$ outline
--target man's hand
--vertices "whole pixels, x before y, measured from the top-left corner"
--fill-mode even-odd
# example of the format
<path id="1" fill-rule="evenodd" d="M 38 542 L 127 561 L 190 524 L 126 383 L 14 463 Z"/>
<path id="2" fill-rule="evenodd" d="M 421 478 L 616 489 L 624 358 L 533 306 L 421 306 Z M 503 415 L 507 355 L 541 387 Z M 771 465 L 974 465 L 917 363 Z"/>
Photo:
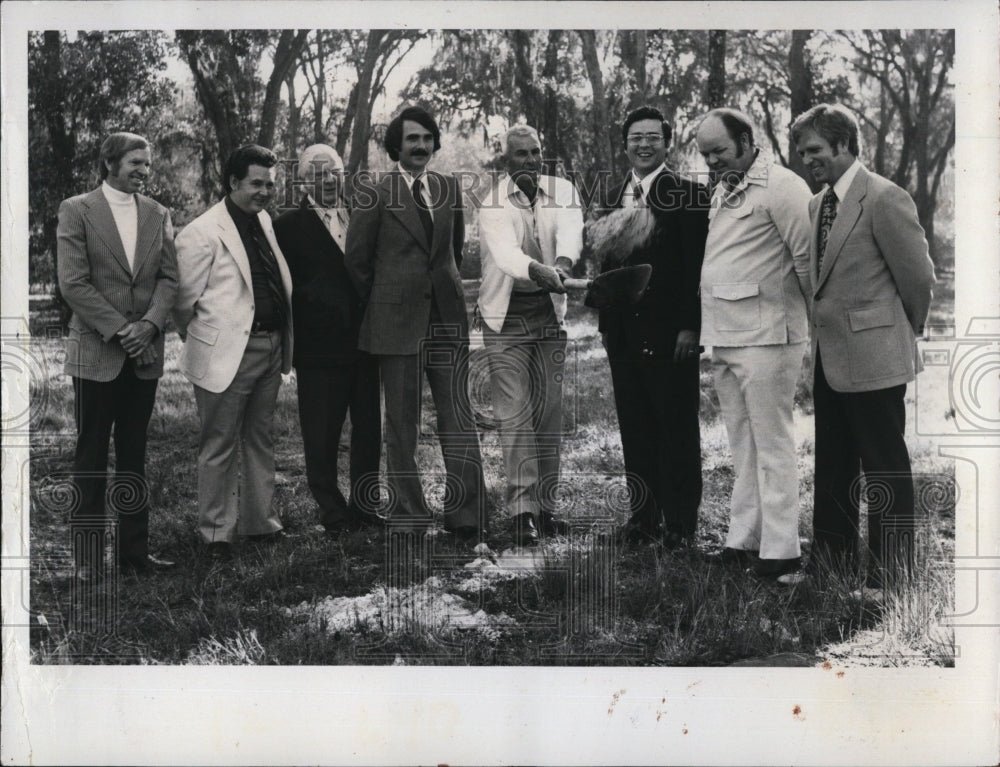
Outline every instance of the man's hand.
<path id="1" fill-rule="evenodd" d="M 151 344 L 138 354 L 133 356 L 138 366 L 145 366 L 150 365 L 156 362 L 157 358 L 156 352 L 154 346 Z"/>
<path id="2" fill-rule="evenodd" d="M 529 276 L 539 287 L 553 293 L 563 294 L 567 292 L 563 285 L 558 271 L 554 268 L 533 260 L 529 265 Z"/>
<path id="3" fill-rule="evenodd" d="M 140 321 L 128 324 L 117 333 L 121 344 L 130 357 L 136 358 L 149 347 L 158 332 L 157 326 L 147 320 Z"/>
<path id="4" fill-rule="evenodd" d="M 695 358 L 699 355 L 699 335 L 696 331 L 688 330 L 680 330 L 677 337 L 674 355 L 674 361 L 678 362 Z"/>
<path id="5" fill-rule="evenodd" d="M 572 276 L 572 263 L 568 258 L 561 256 L 556 258 L 554 267 L 560 278 L 560 279 L 564 281 Z"/>

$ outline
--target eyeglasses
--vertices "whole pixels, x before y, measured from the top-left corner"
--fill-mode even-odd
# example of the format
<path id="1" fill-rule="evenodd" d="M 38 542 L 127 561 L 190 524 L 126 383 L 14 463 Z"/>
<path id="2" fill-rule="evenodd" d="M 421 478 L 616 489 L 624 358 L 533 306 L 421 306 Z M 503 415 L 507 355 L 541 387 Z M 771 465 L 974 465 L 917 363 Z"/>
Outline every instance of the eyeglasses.
<path id="1" fill-rule="evenodd" d="M 663 143 L 663 135 L 659 133 L 655 134 L 650 133 L 646 134 L 631 134 L 627 136 L 627 143 L 630 145 L 638 145 L 644 142 L 654 146 Z"/>

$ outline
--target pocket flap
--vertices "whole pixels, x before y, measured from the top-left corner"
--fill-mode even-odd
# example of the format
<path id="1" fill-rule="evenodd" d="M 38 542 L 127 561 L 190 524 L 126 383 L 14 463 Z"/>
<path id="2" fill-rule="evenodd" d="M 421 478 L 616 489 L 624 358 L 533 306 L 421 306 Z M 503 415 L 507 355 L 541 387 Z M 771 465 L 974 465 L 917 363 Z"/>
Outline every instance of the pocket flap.
<path id="1" fill-rule="evenodd" d="M 219 330 L 198 320 L 192 320 L 188 325 L 187 330 L 187 334 L 208 345 L 214 345 L 217 340 Z"/>
<path id="2" fill-rule="evenodd" d="M 377 303 L 401 304 L 403 300 L 403 291 L 401 286 L 391 285 L 373 285 L 369 299 L 370 302 Z"/>
<path id="3" fill-rule="evenodd" d="M 731 283 L 729 284 L 718 284 L 712 286 L 712 296 L 725 300 L 738 300 L 759 295 L 759 283 Z"/>
<path id="4" fill-rule="evenodd" d="M 884 304 L 868 308 L 849 310 L 849 323 L 852 331 L 859 331 L 879 327 L 890 326 L 894 324 L 894 313 L 892 304 Z"/>

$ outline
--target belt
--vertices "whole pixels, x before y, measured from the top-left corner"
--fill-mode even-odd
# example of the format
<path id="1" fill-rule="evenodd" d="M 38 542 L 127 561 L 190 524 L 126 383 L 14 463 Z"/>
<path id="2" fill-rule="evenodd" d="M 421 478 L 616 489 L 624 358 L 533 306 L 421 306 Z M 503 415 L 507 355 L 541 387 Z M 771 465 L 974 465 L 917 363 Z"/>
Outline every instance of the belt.
<path id="1" fill-rule="evenodd" d="M 548 295 L 549 291 L 542 289 L 532 291 L 526 291 L 512 290 L 511 296 L 522 298 L 531 297 L 538 297 Z"/>
<path id="2" fill-rule="evenodd" d="M 273 332 L 278 330 L 278 328 L 272 324 L 259 321 L 254 321 L 251 326 L 251 332 Z"/>

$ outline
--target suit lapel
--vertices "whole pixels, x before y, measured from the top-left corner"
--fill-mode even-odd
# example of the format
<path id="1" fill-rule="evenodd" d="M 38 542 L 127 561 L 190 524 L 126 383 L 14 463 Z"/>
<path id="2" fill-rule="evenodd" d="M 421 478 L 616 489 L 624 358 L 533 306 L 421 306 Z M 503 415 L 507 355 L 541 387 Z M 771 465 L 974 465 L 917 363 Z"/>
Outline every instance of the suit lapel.
<path id="1" fill-rule="evenodd" d="M 218 212 L 217 219 L 220 229 L 220 239 L 233 257 L 248 287 L 252 292 L 252 279 L 248 256 L 236 225 L 228 211 L 224 200 L 216 206 Z"/>
<path id="2" fill-rule="evenodd" d="M 311 238 L 323 238 L 334 246 L 339 251 L 341 250 L 336 240 L 323 221 L 315 209 L 311 206 L 307 197 L 303 197 L 300 207 L 300 213 L 303 223 L 306 228 L 312 228 L 315 234 Z"/>
<path id="3" fill-rule="evenodd" d="M 416 210 L 416 204 L 411 191 L 400 172 L 396 171 L 387 176 L 389 204 L 386 208 L 400 220 L 417 242 L 430 252 L 430 246 Z M 392 185 L 398 185 L 395 190 Z"/>
<path id="4" fill-rule="evenodd" d="M 138 203 L 137 238 L 133 270 L 134 274 L 139 274 L 151 250 L 159 230 L 159 219 L 155 205 L 150 201 L 142 197 L 137 197 Z"/>
<path id="5" fill-rule="evenodd" d="M 132 270 L 128 263 L 121 238 L 110 207 L 101 189 L 97 189 L 87 197 L 88 211 L 86 215 L 96 233 L 104 242 L 115 259 L 127 274 L 132 274 Z"/>
<path id="6" fill-rule="evenodd" d="M 866 172 L 862 167 L 857 173 L 849 188 L 844 200 L 840 202 L 837 212 L 829 233 L 826 250 L 823 256 L 822 271 L 818 276 L 817 289 L 823 284 L 845 243 L 847 238 L 854 228 L 862 212 L 862 202 L 866 194 L 868 181 Z M 821 218 L 821 209 L 817 217 Z"/>
<path id="7" fill-rule="evenodd" d="M 430 250 L 431 254 L 435 254 L 443 238 L 450 238 L 451 234 L 453 213 L 444 187 L 444 180 L 436 173 L 425 174 L 432 201 L 439 203 L 433 210 L 433 238 Z"/>

